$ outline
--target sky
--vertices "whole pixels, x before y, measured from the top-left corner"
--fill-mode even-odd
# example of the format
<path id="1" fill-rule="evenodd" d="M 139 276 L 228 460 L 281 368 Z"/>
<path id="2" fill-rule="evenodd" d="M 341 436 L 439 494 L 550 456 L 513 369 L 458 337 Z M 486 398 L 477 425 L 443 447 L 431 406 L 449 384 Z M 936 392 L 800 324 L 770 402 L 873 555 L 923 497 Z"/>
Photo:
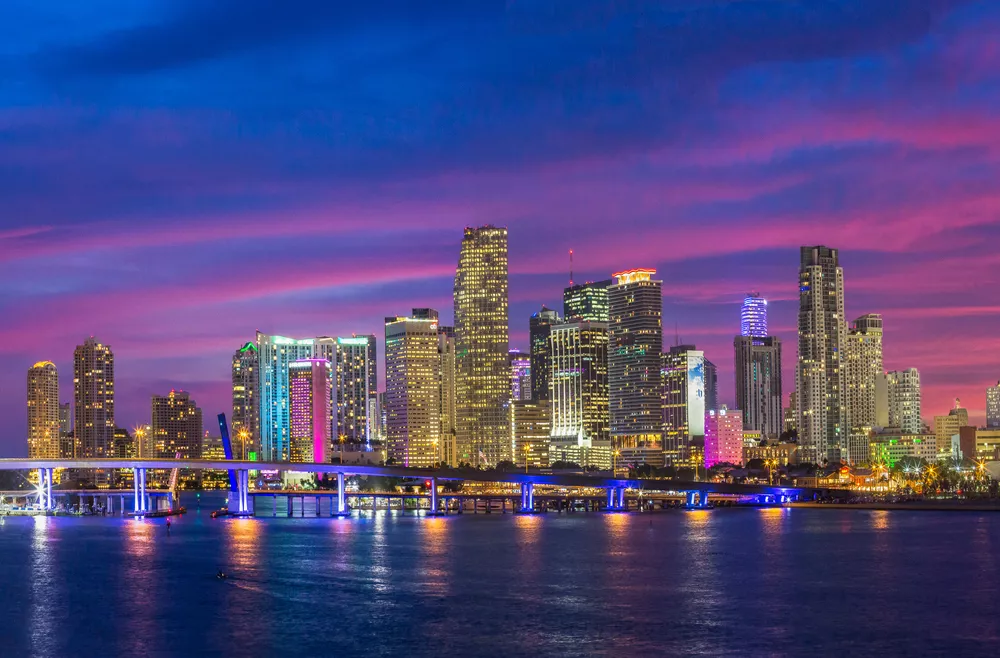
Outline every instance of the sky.
<path id="1" fill-rule="evenodd" d="M 985 387 L 1000 380 L 1000 10 L 996 1 L 882 0 L 466 1 L 129 0 L 58 1 L 7 0 L 0 5 L 0 370 L 0 456 L 25 455 L 25 372 L 37 360 L 52 360 L 60 370 L 62 400 L 72 400 L 72 350 L 90 334 L 113 347 L 116 359 L 117 423 L 127 428 L 149 420 L 150 395 L 189 390 L 209 418 L 231 410 L 230 363 L 233 351 L 260 331 L 298 337 L 383 332 L 383 317 L 429 306 L 451 318 L 453 276 L 464 226 L 492 223 L 509 227 L 511 346 L 527 348 L 528 316 L 543 303 L 559 309 L 573 248 L 576 280 L 596 280 L 630 267 L 655 267 L 663 281 L 665 342 L 694 343 L 720 366 L 720 399 L 733 402 L 733 342 L 744 292 L 758 289 L 769 301 L 772 332 L 784 339 L 785 395 L 793 389 L 799 245 L 824 244 L 841 250 L 848 320 L 871 311 L 885 315 L 884 367 L 921 370 L 924 418 L 945 412 L 959 396 L 975 421 L 984 419 Z"/>

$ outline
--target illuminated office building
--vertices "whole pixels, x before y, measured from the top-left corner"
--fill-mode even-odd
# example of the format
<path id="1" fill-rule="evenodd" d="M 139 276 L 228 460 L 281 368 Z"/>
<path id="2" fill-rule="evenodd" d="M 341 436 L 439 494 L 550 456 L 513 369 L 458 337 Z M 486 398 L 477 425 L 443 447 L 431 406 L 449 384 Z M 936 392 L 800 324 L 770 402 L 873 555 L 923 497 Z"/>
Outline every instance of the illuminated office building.
<path id="1" fill-rule="evenodd" d="M 439 432 L 440 440 L 439 461 L 447 466 L 458 467 L 457 435 L 456 428 L 456 374 L 455 333 L 453 327 L 438 325 L 439 387 Z"/>
<path id="2" fill-rule="evenodd" d="M 507 362 L 509 345 L 508 324 L 508 290 L 507 229 L 491 226 L 466 228 L 454 283 L 454 308 L 457 364 L 456 380 L 457 396 L 457 440 L 460 460 L 484 466 L 511 459 L 510 427 L 507 412 L 510 393 L 510 380 Z"/>
<path id="3" fill-rule="evenodd" d="M 705 401 L 706 409 L 717 409 L 721 407 L 718 400 L 718 380 L 717 367 L 713 362 L 706 358 L 704 362 L 705 388 Z"/>
<path id="4" fill-rule="evenodd" d="M 58 373 L 55 365 L 49 361 L 43 361 L 34 364 L 29 370 L 27 376 L 27 429 L 28 455 L 29 459 L 58 459 L 60 450 L 60 411 Z"/>
<path id="5" fill-rule="evenodd" d="M 764 338 L 768 336 L 767 312 L 767 302 L 757 291 L 746 294 L 741 311 L 741 337 Z"/>
<path id="6" fill-rule="evenodd" d="M 413 309 L 412 316 L 385 317 L 386 400 L 387 426 L 387 458 L 397 465 L 412 467 L 430 467 L 441 461 L 441 357 L 439 349 L 438 312 L 431 309 Z M 510 391 L 507 384 L 504 393 Z"/>
<path id="7" fill-rule="evenodd" d="M 563 300 L 563 315 L 565 320 L 582 320 L 606 323 L 610 322 L 608 294 L 608 290 L 612 283 L 611 279 L 601 281 L 572 285 L 564 289 Z"/>
<path id="8" fill-rule="evenodd" d="M 234 456 L 238 455 L 242 460 L 256 457 L 259 452 L 259 406 L 257 398 L 259 391 L 259 352 L 256 344 L 248 341 L 234 353 L 232 360 L 232 399 L 233 403 L 231 429 L 231 440 L 234 447 Z"/>
<path id="9" fill-rule="evenodd" d="M 662 344 L 662 282 L 652 278 L 656 270 L 639 268 L 614 274 L 615 284 L 608 288 L 610 322 L 608 363 L 611 436 L 614 450 L 620 452 L 623 463 L 662 462 L 663 435 L 660 376 Z"/>
<path id="10" fill-rule="evenodd" d="M 59 418 L 60 434 L 67 435 L 72 432 L 72 407 L 71 403 L 60 403 L 59 408 Z"/>
<path id="11" fill-rule="evenodd" d="M 888 426 L 901 429 L 904 433 L 915 435 L 923 433 L 921 385 L 919 372 L 915 367 L 900 371 L 891 371 L 885 374 L 888 415 Z"/>
<path id="12" fill-rule="evenodd" d="M 706 398 L 705 353 L 692 345 L 675 345 L 662 355 L 661 372 L 662 391 L 661 412 L 665 459 L 669 463 L 686 462 L 688 450 L 693 442 L 700 442 L 705 433 L 705 419 L 708 408 Z"/>
<path id="13" fill-rule="evenodd" d="M 531 365 L 531 360 L 517 349 L 511 349 L 509 352 L 509 361 L 511 381 L 511 400 L 515 401 L 520 400 L 528 400 L 532 399 L 532 381 L 533 373 Z"/>
<path id="14" fill-rule="evenodd" d="M 337 442 L 341 437 L 348 443 L 369 445 L 373 437 L 370 409 L 377 394 L 377 368 L 376 339 L 374 335 L 336 338 L 336 351 L 335 362 L 336 429 L 333 439 Z"/>
<path id="15" fill-rule="evenodd" d="M 783 432 L 781 342 L 778 337 L 757 337 L 741 335 L 734 338 L 736 399 L 737 407 L 742 411 L 744 429 L 761 432 L 765 437 L 776 438 Z"/>
<path id="16" fill-rule="evenodd" d="M 843 365 L 845 388 L 845 412 L 848 428 L 877 426 L 878 418 L 878 381 L 883 372 L 882 344 L 883 340 L 883 322 L 881 314 L 867 314 L 856 319 L 846 336 Z"/>
<path id="17" fill-rule="evenodd" d="M 541 310 L 531 315 L 529 322 L 531 390 L 530 399 L 539 400 L 546 400 L 550 398 L 549 375 L 551 369 L 549 337 L 552 326 L 559 323 L 560 319 L 557 312 L 542 305 Z"/>
<path id="18" fill-rule="evenodd" d="M 553 326 L 550 334 L 551 360 L 551 435 L 549 445 L 549 462 L 572 462 L 582 466 L 611 467 L 611 439 L 609 430 L 608 355 L 608 325 L 604 323 L 580 320 Z"/>
<path id="19" fill-rule="evenodd" d="M 1000 382 L 995 386 L 987 387 L 986 400 L 986 424 L 987 428 L 1000 428 Z"/>
<path id="20" fill-rule="evenodd" d="M 331 435 L 331 391 L 333 384 L 333 367 L 328 359 L 320 357 L 296 360 L 289 364 L 288 376 L 289 396 L 289 461 L 303 463 L 325 463 L 331 460 L 329 452 L 333 442 Z"/>
<path id="21" fill-rule="evenodd" d="M 167 396 L 153 395 L 151 401 L 151 430 L 157 458 L 166 459 L 178 458 L 185 459 L 197 459 L 201 457 L 202 411 L 187 392 L 171 390 Z"/>
<path id="22" fill-rule="evenodd" d="M 844 312 L 844 279 L 837 250 L 822 246 L 800 248 L 798 340 L 798 355 L 796 389 L 798 397 L 798 430 L 805 461 L 817 463 L 827 460 L 837 462 L 846 459 L 846 447 L 843 358 L 846 328 Z"/>
<path id="23" fill-rule="evenodd" d="M 937 444 L 938 459 L 950 458 L 954 456 L 953 444 L 957 443 L 961 428 L 969 425 L 969 419 L 968 410 L 962 407 L 960 401 L 957 397 L 953 407 L 946 416 L 934 416 L 934 432 Z"/>
<path id="24" fill-rule="evenodd" d="M 551 409 L 548 401 L 514 400 L 511 409 L 512 439 L 515 465 L 523 469 L 527 463 L 528 468 L 544 468 L 550 466 L 549 437 L 551 430 Z"/>
<path id="25" fill-rule="evenodd" d="M 741 465 L 743 456 L 743 432 L 742 415 L 740 410 L 729 410 L 724 406 L 717 410 L 708 410 L 705 418 L 704 453 L 704 466 L 708 469 L 718 463 L 728 463 L 737 466 Z"/>
<path id="26" fill-rule="evenodd" d="M 74 449 L 76 458 L 105 458 L 110 457 L 115 427 L 115 391 L 114 356 L 110 346 L 100 343 L 94 337 L 90 337 L 74 350 Z M 93 482 L 99 486 L 107 485 L 110 472 L 99 470 L 94 473 Z"/>

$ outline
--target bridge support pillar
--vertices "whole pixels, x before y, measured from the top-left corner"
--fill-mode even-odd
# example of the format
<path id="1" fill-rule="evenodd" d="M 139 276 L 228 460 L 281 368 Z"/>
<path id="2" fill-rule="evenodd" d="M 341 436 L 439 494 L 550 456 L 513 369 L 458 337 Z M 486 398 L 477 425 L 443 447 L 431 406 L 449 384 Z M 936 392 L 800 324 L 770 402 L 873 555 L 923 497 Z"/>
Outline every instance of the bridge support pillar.
<path id="1" fill-rule="evenodd" d="M 707 491 L 703 490 L 699 492 L 699 507 L 706 508 L 709 506 L 709 496 Z"/>
<path id="2" fill-rule="evenodd" d="M 350 511 L 347 505 L 345 487 L 345 476 L 343 472 L 337 472 L 337 498 L 336 511 L 334 512 L 334 516 L 345 517 L 350 515 Z"/>
<path id="3" fill-rule="evenodd" d="M 517 513 L 524 514 L 531 514 L 535 513 L 534 507 L 533 488 L 533 482 L 525 482 L 521 484 L 521 496 L 520 507 Z"/>
<path id="4" fill-rule="evenodd" d="M 607 488 L 607 500 L 606 511 L 615 512 L 622 512 L 627 511 L 627 505 L 625 497 L 625 486 L 616 486 Z"/>
<path id="5" fill-rule="evenodd" d="M 39 487 L 38 492 L 39 506 L 46 511 L 50 511 L 54 509 L 54 503 L 52 495 L 52 488 L 53 468 L 38 468 Z"/>
<path id="6" fill-rule="evenodd" d="M 437 516 L 443 514 L 439 510 L 438 492 L 437 490 L 438 484 L 436 476 L 430 479 L 430 507 L 428 512 L 428 516 Z"/>
<path id="7" fill-rule="evenodd" d="M 236 515 L 247 515 L 250 513 L 249 494 L 249 470 L 245 469 L 239 469 L 235 471 L 236 490 L 230 493 L 230 498 L 235 502 L 234 509 L 230 512 Z"/>
<path id="8" fill-rule="evenodd" d="M 146 489 L 146 469 L 141 467 L 133 468 L 134 494 L 134 509 L 135 515 L 140 516 L 148 511 L 148 505 Z"/>
<path id="9" fill-rule="evenodd" d="M 686 501 L 686 507 L 692 508 L 696 506 L 696 498 L 695 500 L 696 492 L 694 491 L 685 491 Z"/>

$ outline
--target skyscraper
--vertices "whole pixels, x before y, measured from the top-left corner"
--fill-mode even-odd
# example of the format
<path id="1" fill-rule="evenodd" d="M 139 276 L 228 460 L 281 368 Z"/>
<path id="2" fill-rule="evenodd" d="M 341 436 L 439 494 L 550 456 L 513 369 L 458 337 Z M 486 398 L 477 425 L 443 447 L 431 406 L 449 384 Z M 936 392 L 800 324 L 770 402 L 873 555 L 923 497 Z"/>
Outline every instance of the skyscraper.
<path id="1" fill-rule="evenodd" d="M 342 436 L 346 442 L 357 444 L 370 444 L 373 437 L 370 408 L 377 392 L 377 372 L 376 339 L 374 335 L 336 338 L 336 366 L 335 381 L 336 411 L 336 432 L 332 438 L 336 441 Z"/>
<path id="2" fill-rule="evenodd" d="M 454 283 L 454 299 L 457 369 L 457 442 L 461 460 L 475 464 L 492 465 L 511 458 L 510 425 L 506 414 L 510 391 L 510 383 L 507 357 L 509 346 L 508 323 L 508 292 L 507 229 L 490 226 L 466 228 Z"/>
<path id="3" fill-rule="evenodd" d="M 706 358 L 704 362 L 705 392 L 705 402 L 706 410 L 711 409 L 720 409 L 718 397 L 718 373 L 717 366 L 711 361 Z"/>
<path id="4" fill-rule="evenodd" d="M 431 309 L 413 309 L 412 316 L 385 317 L 386 400 L 387 422 L 387 456 L 397 465 L 413 467 L 430 467 L 441 461 L 440 433 L 441 429 L 441 358 L 439 351 L 438 312 Z M 507 384 L 504 392 L 510 392 Z"/>
<path id="5" fill-rule="evenodd" d="M 153 395 L 151 399 L 151 425 L 152 440 L 156 450 L 156 457 L 171 459 L 179 455 L 182 459 L 197 459 L 201 457 L 201 439 L 203 426 L 201 410 L 187 392 L 171 390 L 168 395 Z"/>
<path id="6" fill-rule="evenodd" d="M 611 467 L 611 439 L 609 430 L 608 347 L 608 328 L 606 323 L 582 320 L 575 320 L 553 326 L 550 336 L 551 356 L 551 436 L 549 448 L 549 463 L 560 461 L 572 462 L 584 466 Z"/>
<path id="7" fill-rule="evenodd" d="M 765 436 L 776 438 L 784 431 L 782 400 L 781 340 L 776 337 L 757 337 L 741 335 L 734 338 L 735 364 L 736 404 L 742 412 L 744 429 L 761 432 Z"/>
<path id="8" fill-rule="evenodd" d="M 573 285 L 564 289 L 563 302 L 563 315 L 566 320 L 582 320 L 608 323 L 610 319 L 609 312 L 608 289 L 612 284 L 612 279 Z"/>
<path id="9" fill-rule="evenodd" d="M 956 398 L 953 407 L 946 416 L 934 416 L 934 423 L 935 437 L 937 444 L 937 450 L 938 460 L 957 457 L 957 446 L 962 428 L 969 425 L 968 410 L 962 407 L 960 400 Z"/>
<path id="10" fill-rule="evenodd" d="M 316 339 L 297 339 L 281 336 L 267 335 L 257 332 L 257 346 L 259 354 L 259 419 L 260 445 L 263 461 L 290 461 L 289 391 L 289 366 L 292 362 L 312 358 L 316 355 Z"/>
<path id="11" fill-rule="evenodd" d="M 741 337 L 764 338 L 768 336 L 767 313 L 767 301 L 757 292 L 750 292 L 745 296 L 741 311 Z"/>
<path id="12" fill-rule="evenodd" d="M 1000 381 L 996 386 L 988 387 L 986 395 L 986 424 L 987 428 L 1000 428 Z"/>
<path id="13" fill-rule="evenodd" d="M 60 433 L 66 435 L 70 434 L 72 431 L 72 404 L 67 402 L 68 403 L 60 403 L 59 408 L 59 415 Z"/>
<path id="14" fill-rule="evenodd" d="M 456 374 L 455 333 L 453 327 L 438 325 L 439 388 L 439 432 L 441 444 L 439 459 L 444 464 L 454 467 L 458 465 L 458 458 L 456 432 Z"/>
<path id="15" fill-rule="evenodd" d="M 881 314 L 867 314 L 856 319 L 846 337 L 843 364 L 845 387 L 845 415 L 848 429 L 877 426 L 877 379 L 883 372 L 882 342 L 883 338 L 883 322 Z"/>
<path id="16" fill-rule="evenodd" d="M 550 466 L 549 455 L 549 438 L 551 430 L 551 409 L 548 401 L 516 400 L 511 405 L 512 438 L 515 464 L 522 468 L 526 465 L 534 468 Z"/>
<path id="17" fill-rule="evenodd" d="M 57 459 L 60 455 L 60 410 L 58 376 L 56 367 L 51 361 L 43 361 L 34 364 L 29 370 L 27 376 L 27 428 L 28 458 L 33 459 Z"/>
<path id="18" fill-rule="evenodd" d="M 530 358 L 522 353 L 517 349 L 511 349 L 509 352 L 509 358 L 511 381 L 511 398 L 513 401 L 522 400 L 531 400 L 533 391 L 532 384 L 533 373 Z"/>
<path id="19" fill-rule="evenodd" d="M 888 419 L 889 427 L 899 427 L 904 434 L 921 434 L 923 430 L 920 374 L 916 367 L 900 371 L 891 371 L 885 374 L 887 385 Z"/>
<path id="20" fill-rule="evenodd" d="M 94 337 L 90 337 L 74 350 L 74 444 L 78 458 L 104 458 L 110 456 L 115 427 L 114 355 L 110 347 L 99 342 Z M 98 483 L 107 483 L 107 473 L 97 472 L 94 479 Z"/>
<path id="21" fill-rule="evenodd" d="M 709 468 L 718 463 L 728 463 L 739 466 L 742 462 L 743 432 L 742 415 L 739 410 L 729 410 L 724 406 L 718 410 L 708 410 L 705 420 L 704 467 Z"/>
<path id="22" fill-rule="evenodd" d="M 560 319 L 557 312 L 542 305 L 541 310 L 531 315 L 529 322 L 531 380 L 531 399 L 540 400 L 546 400 L 550 398 L 549 377 L 551 368 L 549 336 L 552 326 L 559 323 Z"/>
<path id="23" fill-rule="evenodd" d="M 303 463 L 324 463 L 330 460 L 329 452 L 333 441 L 331 434 L 331 390 L 333 386 L 333 366 L 327 358 L 314 358 L 295 360 L 289 364 L 288 376 L 289 386 L 289 461 Z"/>
<path id="24" fill-rule="evenodd" d="M 674 464 L 686 460 L 693 440 L 700 440 L 705 434 L 704 423 L 707 411 L 705 363 L 704 352 L 696 349 L 695 345 L 675 345 L 662 355 L 661 372 L 661 388 L 662 392 L 661 415 L 664 440 L 663 444 L 666 462 Z"/>
<path id="25" fill-rule="evenodd" d="M 620 451 L 623 461 L 662 463 L 663 458 L 660 365 L 662 346 L 662 282 L 652 278 L 656 271 L 652 269 L 639 268 L 613 274 L 616 282 L 608 290 L 610 320 L 608 369 L 609 377 L 610 421 L 613 449 Z"/>
<path id="26" fill-rule="evenodd" d="M 844 284 L 843 271 L 839 264 L 838 250 L 822 246 L 805 246 L 800 249 L 798 341 L 797 388 L 799 414 L 798 429 L 804 460 L 818 462 L 825 460 L 842 461 L 841 449 L 846 449 L 842 362 L 846 329 L 844 318 Z"/>
<path id="27" fill-rule="evenodd" d="M 256 344 L 248 341 L 234 353 L 232 361 L 232 388 L 233 402 L 231 436 L 234 448 L 234 455 L 242 459 L 256 458 L 259 451 L 260 426 L 258 397 L 259 393 L 259 352 Z"/>

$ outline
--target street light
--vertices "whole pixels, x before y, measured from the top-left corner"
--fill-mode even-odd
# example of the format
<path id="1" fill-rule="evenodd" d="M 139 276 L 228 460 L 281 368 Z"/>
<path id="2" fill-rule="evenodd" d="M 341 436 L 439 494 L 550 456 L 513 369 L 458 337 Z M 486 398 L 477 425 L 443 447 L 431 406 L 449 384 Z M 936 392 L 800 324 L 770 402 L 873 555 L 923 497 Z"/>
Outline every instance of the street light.
<path id="1" fill-rule="evenodd" d="M 339 436 L 340 452 L 340 462 L 342 466 L 344 462 L 344 444 L 346 440 L 346 434 L 341 433 Z"/>
<path id="2" fill-rule="evenodd" d="M 530 444 L 525 444 L 524 448 L 525 456 L 525 473 L 528 474 L 528 468 L 530 448 Z"/>
<path id="3" fill-rule="evenodd" d="M 250 436 L 249 430 L 244 427 L 238 431 L 238 437 L 241 441 L 242 450 L 242 454 L 241 459 L 245 461 L 247 458 L 247 442 Z"/>
<path id="4" fill-rule="evenodd" d="M 617 473 L 617 459 L 620 455 L 620 451 L 616 449 L 613 453 L 613 470 L 612 474 L 614 477 Z"/>
<path id="5" fill-rule="evenodd" d="M 765 465 L 768 467 L 769 477 L 769 486 L 773 484 L 773 469 L 777 464 L 777 460 L 772 458 L 765 461 Z"/>

